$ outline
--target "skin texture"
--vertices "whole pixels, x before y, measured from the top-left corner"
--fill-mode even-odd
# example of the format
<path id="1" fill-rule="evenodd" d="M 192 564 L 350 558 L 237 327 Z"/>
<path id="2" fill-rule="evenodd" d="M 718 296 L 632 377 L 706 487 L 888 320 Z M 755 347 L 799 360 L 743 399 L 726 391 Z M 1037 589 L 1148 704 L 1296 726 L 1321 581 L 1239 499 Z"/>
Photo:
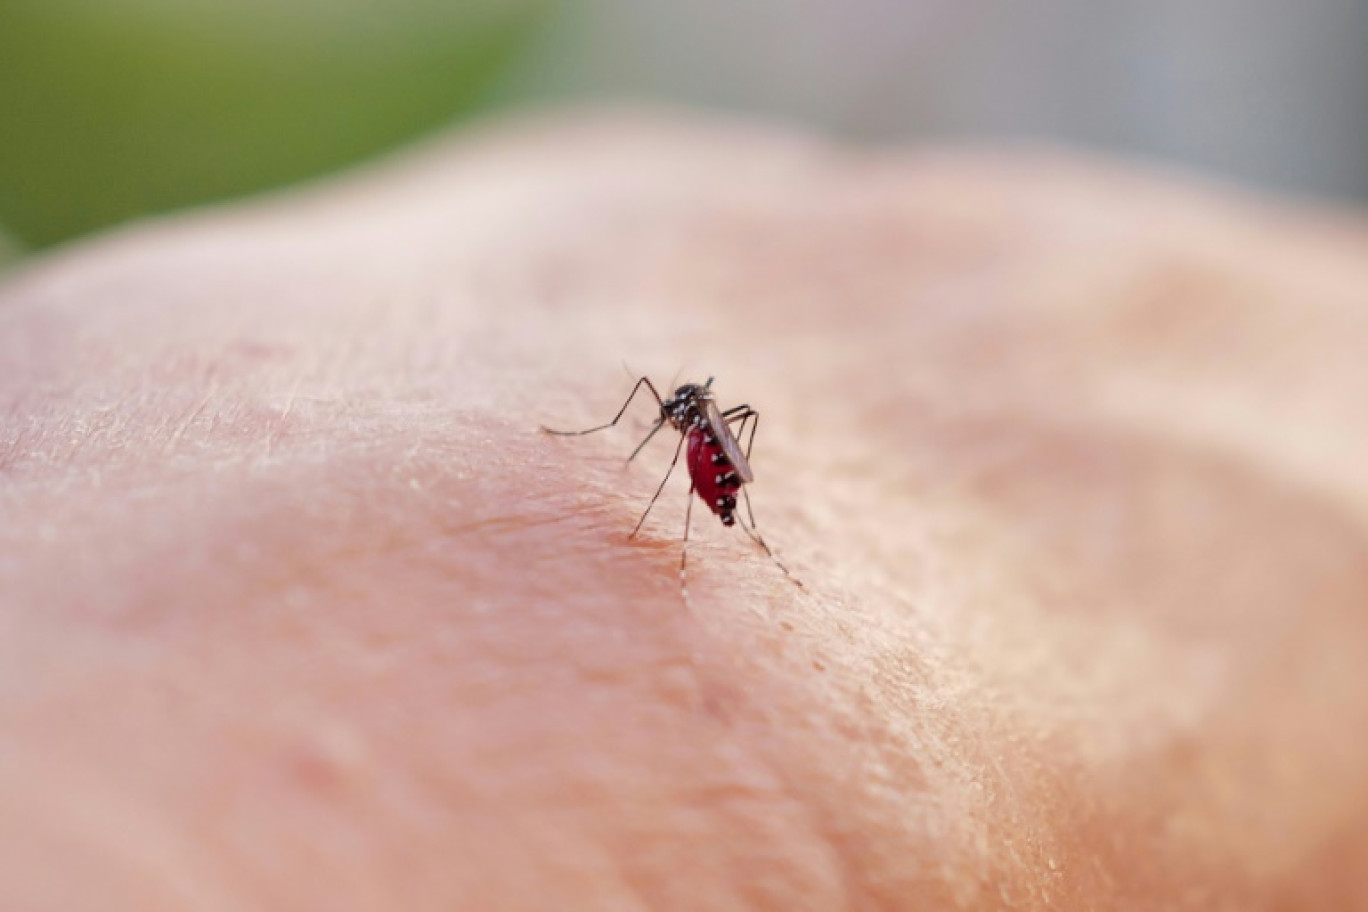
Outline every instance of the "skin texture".
<path id="1" fill-rule="evenodd" d="M 1368 560 L 1368 232 L 1362 223 L 1052 154 L 853 150 L 767 128 L 622 116 L 539 121 L 487 128 L 316 190 L 127 230 L 31 265 L 0 289 L 0 904 L 5 910 L 1368 909 Z M 677 585 L 686 480 L 677 473 L 637 539 L 627 539 L 678 440 L 663 433 L 631 466 L 622 463 L 654 415 L 642 401 L 616 430 L 577 439 L 539 435 L 538 424 L 583 428 L 609 419 L 640 372 L 661 385 L 713 376 L 722 407 L 748 402 L 762 413 L 751 491 L 760 525 L 806 591 L 696 504 L 687 607 Z"/>

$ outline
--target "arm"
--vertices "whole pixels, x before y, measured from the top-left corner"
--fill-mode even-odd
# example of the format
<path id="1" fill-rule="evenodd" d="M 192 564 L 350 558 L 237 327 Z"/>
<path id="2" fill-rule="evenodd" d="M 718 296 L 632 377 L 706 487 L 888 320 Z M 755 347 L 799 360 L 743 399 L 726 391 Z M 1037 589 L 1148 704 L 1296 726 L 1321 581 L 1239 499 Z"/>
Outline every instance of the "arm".
<path id="1" fill-rule="evenodd" d="M 32 267 L 0 293 L 0 722 L 0 880 L 10 909 L 53 899 L 61 908 L 614 908 L 1054 908 L 1258 906 L 1344 908 L 1366 885 L 1351 860 L 1368 849 L 1368 647 L 1364 576 L 1368 376 L 1364 229 L 1262 211 L 1131 176 L 1026 160 L 914 155 L 875 162 L 810 143 L 612 122 L 583 129 L 513 128 L 330 191 L 137 229 Z M 685 365 L 768 415 L 755 488 L 772 543 L 810 588 L 794 588 L 739 536 L 701 526 L 686 611 L 674 583 L 683 490 L 630 542 L 627 534 L 664 464 L 656 453 L 623 470 L 628 431 L 560 442 L 537 425 L 588 426 L 617 403 L 621 358 L 662 377 Z"/>

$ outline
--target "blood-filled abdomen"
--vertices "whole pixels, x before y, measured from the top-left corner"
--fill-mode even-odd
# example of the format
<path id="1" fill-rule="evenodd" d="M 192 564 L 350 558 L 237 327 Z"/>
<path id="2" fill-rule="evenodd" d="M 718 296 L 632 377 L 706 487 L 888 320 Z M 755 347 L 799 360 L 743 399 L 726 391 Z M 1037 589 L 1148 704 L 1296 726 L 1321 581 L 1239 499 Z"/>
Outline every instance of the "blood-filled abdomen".
<path id="1" fill-rule="evenodd" d="M 741 486 L 741 480 L 719 444 L 707 427 L 689 429 L 687 458 L 688 468 L 694 489 L 709 508 L 720 518 L 724 525 L 734 525 L 734 514 L 737 505 L 736 496 Z"/>

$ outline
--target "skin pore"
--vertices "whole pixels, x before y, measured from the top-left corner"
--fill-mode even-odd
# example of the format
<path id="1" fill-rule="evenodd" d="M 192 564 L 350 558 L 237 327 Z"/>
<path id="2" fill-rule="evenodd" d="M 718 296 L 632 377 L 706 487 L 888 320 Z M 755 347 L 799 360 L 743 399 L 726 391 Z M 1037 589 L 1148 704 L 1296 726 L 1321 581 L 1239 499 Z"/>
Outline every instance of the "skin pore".
<path id="1" fill-rule="evenodd" d="M 18 909 L 1353 909 L 1368 904 L 1368 708 L 1368 365 L 1368 234 L 1360 223 L 1270 207 L 1166 179 L 1023 153 L 857 152 L 757 128 L 606 119 L 494 127 L 340 182 L 262 202 L 132 228 L 26 267 L 0 289 L 0 909 Z M 537 432 L 606 422 L 643 372 L 663 390 L 712 377 L 721 408 L 748 402 L 762 413 L 749 489 L 762 533 L 807 588 L 798 589 L 741 533 L 694 509 L 687 607 L 677 577 L 687 483 L 678 472 L 636 539 L 627 538 L 678 442 L 663 432 L 629 467 L 623 461 L 657 416 L 639 401 L 615 429 L 572 439 Z"/>

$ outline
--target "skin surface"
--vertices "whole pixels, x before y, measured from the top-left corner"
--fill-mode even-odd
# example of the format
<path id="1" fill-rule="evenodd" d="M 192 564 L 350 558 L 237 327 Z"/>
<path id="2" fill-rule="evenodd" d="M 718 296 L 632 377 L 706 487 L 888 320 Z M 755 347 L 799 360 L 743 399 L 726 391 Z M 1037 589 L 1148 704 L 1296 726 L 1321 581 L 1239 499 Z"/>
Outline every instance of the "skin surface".
<path id="1" fill-rule="evenodd" d="M 1364 909 L 1368 907 L 1368 373 L 1368 231 L 1362 223 L 1038 152 L 856 151 L 772 129 L 620 117 L 536 121 L 489 128 L 316 190 L 127 230 L 29 266 L 0 289 L 0 902 L 5 910 Z M 610 419 L 638 374 L 714 383 L 722 407 L 748 402 L 762 413 L 750 489 L 761 528 L 807 591 L 696 504 L 687 607 L 676 577 L 687 482 L 678 472 L 635 541 L 627 538 L 678 440 L 664 433 L 629 467 L 622 463 L 654 415 L 644 402 L 603 435 L 553 439 L 536 426 L 585 427 Z"/>

